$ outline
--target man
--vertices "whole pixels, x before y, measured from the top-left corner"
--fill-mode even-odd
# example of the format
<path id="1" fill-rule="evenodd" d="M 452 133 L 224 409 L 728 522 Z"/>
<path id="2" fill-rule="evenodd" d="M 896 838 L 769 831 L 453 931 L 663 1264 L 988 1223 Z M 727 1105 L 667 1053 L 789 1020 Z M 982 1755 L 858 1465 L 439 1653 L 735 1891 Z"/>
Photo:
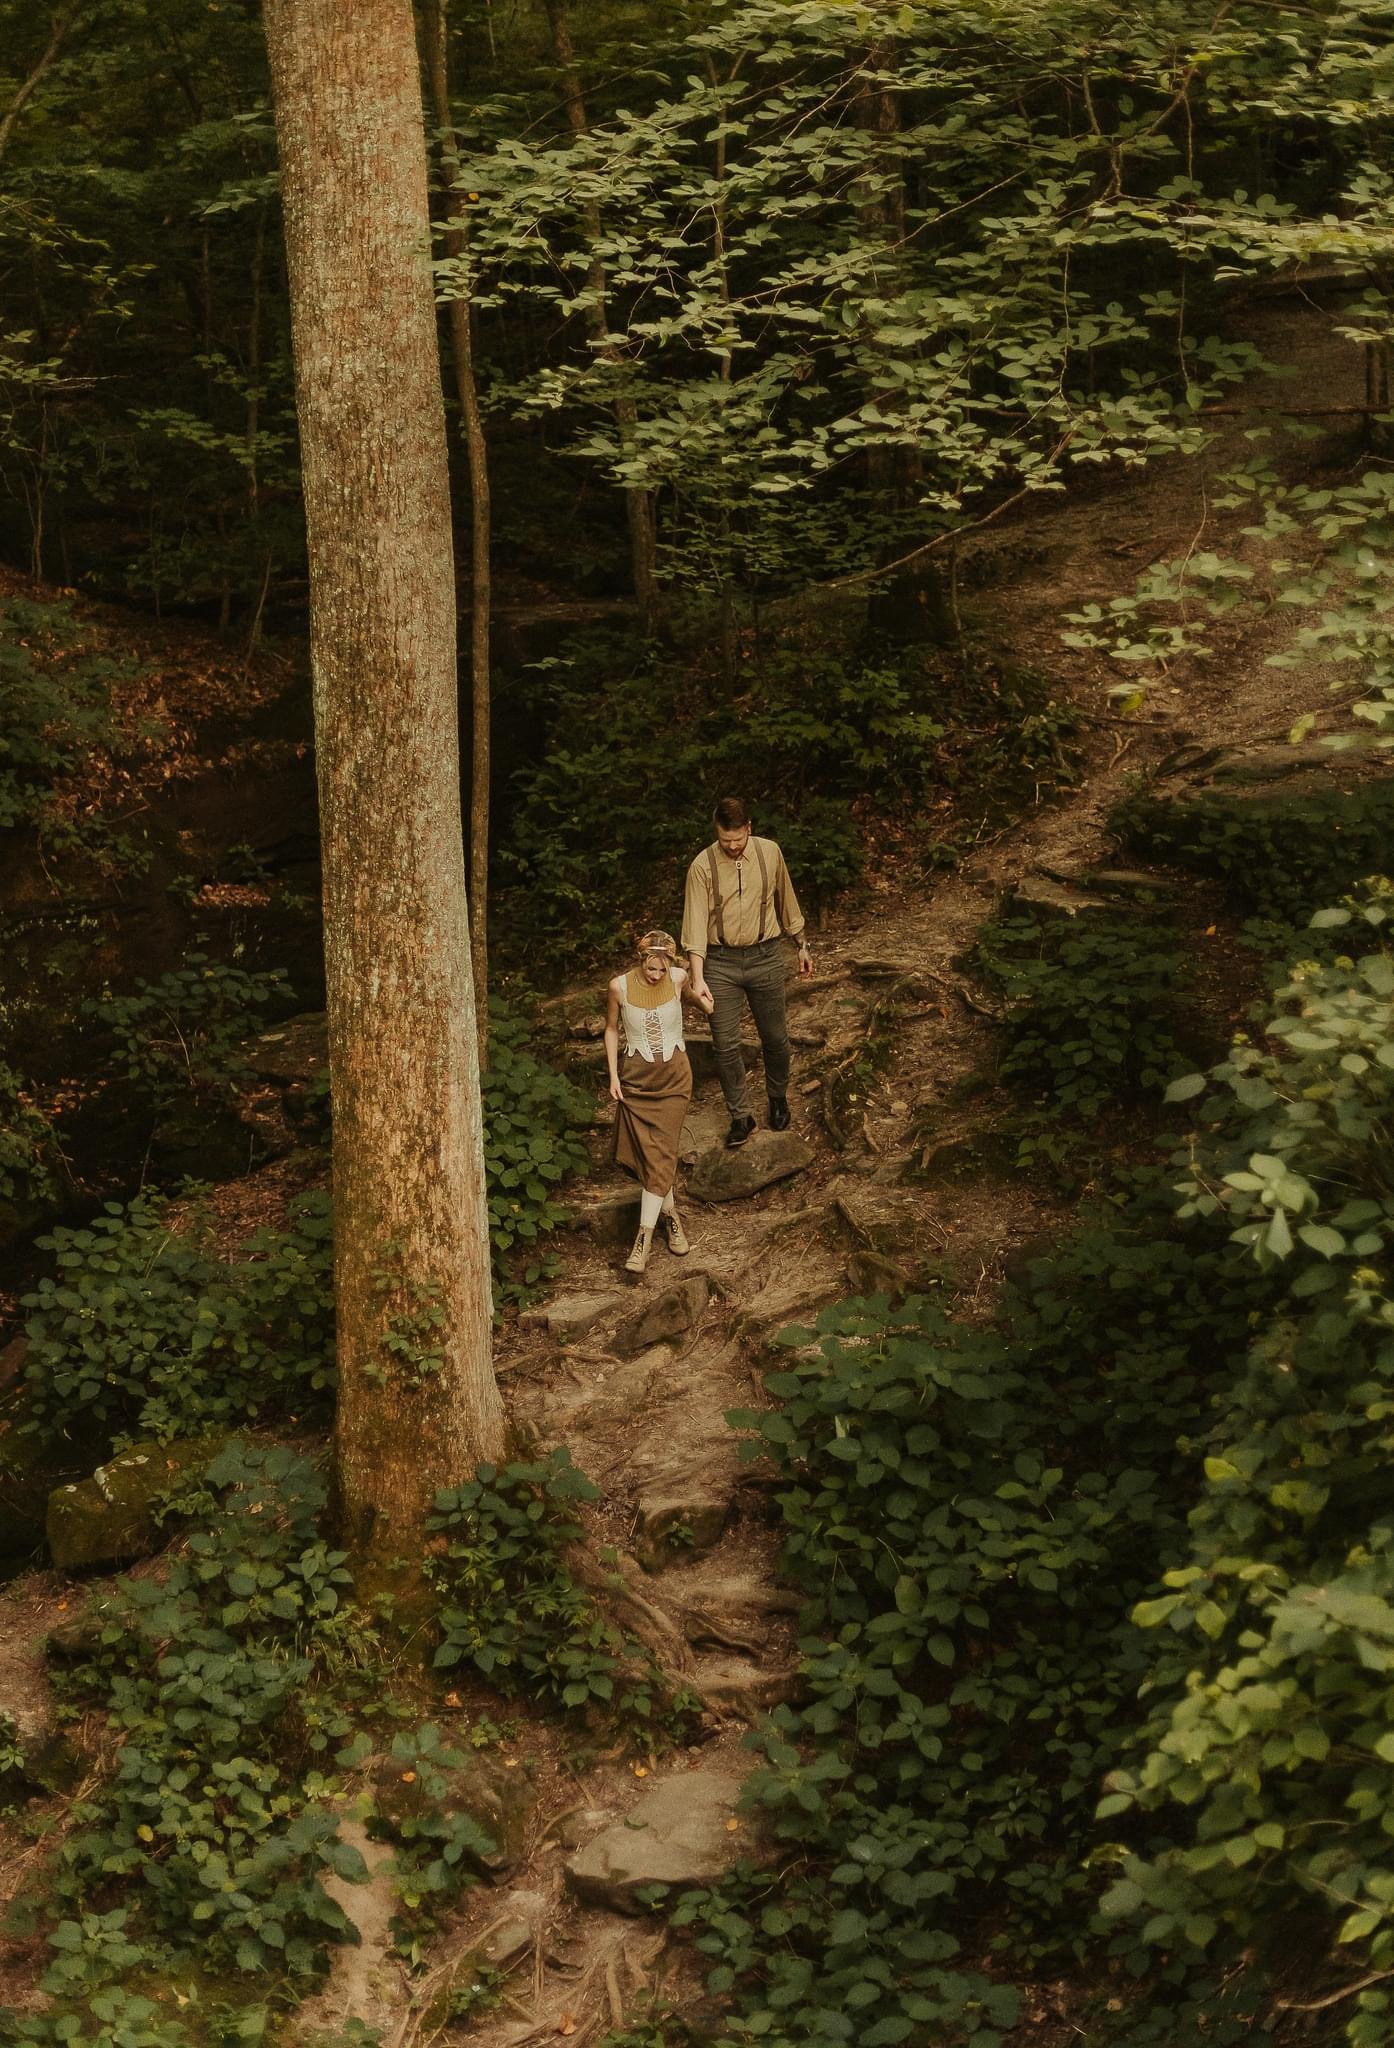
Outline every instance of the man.
<path id="1" fill-rule="evenodd" d="M 740 1044 L 743 1006 L 748 999 L 762 1045 L 771 1129 L 785 1130 L 791 1121 L 787 1097 L 790 1064 L 781 933 L 797 941 L 800 977 L 813 975 L 813 958 L 803 935 L 805 923 L 779 846 L 771 840 L 755 837 L 744 801 L 726 796 L 715 807 L 716 841 L 692 862 L 686 878 L 682 941 L 690 962 L 692 996 L 700 1001 L 708 988 L 714 1000 L 711 1028 L 719 1077 L 732 1120 L 725 1144 L 733 1148 L 745 1143 L 756 1127 Z"/>

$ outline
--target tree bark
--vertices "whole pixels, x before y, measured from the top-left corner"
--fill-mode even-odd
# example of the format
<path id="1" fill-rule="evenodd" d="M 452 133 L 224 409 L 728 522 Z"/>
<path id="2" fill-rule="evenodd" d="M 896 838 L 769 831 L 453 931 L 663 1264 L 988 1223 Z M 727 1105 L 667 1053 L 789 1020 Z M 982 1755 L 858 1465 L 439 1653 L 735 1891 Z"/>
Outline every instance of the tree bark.
<path id="1" fill-rule="evenodd" d="M 587 276 L 588 303 L 583 317 L 593 350 L 622 380 L 612 403 L 621 453 L 630 455 L 636 446 L 638 413 L 633 393 L 628 387 L 627 366 L 619 351 L 606 338 L 610 330 L 606 273 L 600 254 L 593 253 Z M 632 587 L 646 628 L 652 628 L 657 618 L 659 602 L 657 575 L 657 530 L 653 493 L 638 487 L 625 489 L 626 514 L 629 533 Z M 578 138 L 588 133 L 589 122 L 565 0 L 544 0 L 569 126 Z M 593 252 L 598 249 L 601 226 L 598 206 L 586 205 L 582 217 Z"/>
<path id="2" fill-rule="evenodd" d="M 472 304 L 468 297 L 452 297 L 447 306 L 456 391 L 463 422 L 471 496 L 471 787 L 469 843 L 470 937 L 481 1065 L 488 1059 L 488 941 L 492 704 L 491 681 L 491 500 L 487 445 L 476 380 Z M 448 0 L 429 0 L 426 23 L 426 63 L 434 115 L 441 138 L 446 210 L 451 223 L 443 238 L 447 256 L 462 255 L 467 241 L 462 201 L 458 189 L 460 162 L 450 103 L 448 53 Z"/>
<path id="3" fill-rule="evenodd" d="M 310 571 L 311 647 L 322 846 L 334 1166 L 335 1270 L 340 1381 L 335 1474 L 345 1536 L 361 1566 L 414 1573 L 433 1493 L 503 1452 L 503 1412 L 491 1365 L 491 1293 L 477 1056 L 460 809 L 455 607 L 445 426 L 430 266 L 425 142 L 411 0 L 266 0 L 265 15 L 281 168 Z"/>

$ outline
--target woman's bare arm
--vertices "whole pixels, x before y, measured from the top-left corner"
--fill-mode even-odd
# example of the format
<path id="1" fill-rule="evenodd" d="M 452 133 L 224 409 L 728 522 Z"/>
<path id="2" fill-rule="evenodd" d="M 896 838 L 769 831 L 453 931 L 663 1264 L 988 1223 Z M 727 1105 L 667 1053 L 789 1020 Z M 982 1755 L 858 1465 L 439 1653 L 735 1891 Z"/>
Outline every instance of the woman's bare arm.
<path id="1" fill-rule="evenodd" d="M 609 1091 L 612 1098 L 617 1101 L 623 1100 L 618 1070 L 619 1031 L 619 1015 L 623 984 L 621 979 L 617 978 L 608 983 L 606 1022 L 603 1037 L 609 1073 Z"/>

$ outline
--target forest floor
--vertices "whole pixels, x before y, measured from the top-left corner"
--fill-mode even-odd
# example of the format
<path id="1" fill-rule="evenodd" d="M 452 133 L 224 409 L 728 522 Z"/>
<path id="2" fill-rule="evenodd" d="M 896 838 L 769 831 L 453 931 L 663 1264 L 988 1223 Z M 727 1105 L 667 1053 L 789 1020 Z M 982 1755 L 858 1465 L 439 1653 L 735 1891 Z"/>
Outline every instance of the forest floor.
<path id="1" fill-rule="evenodd" d="M 637 1906 L 621 1874 L 578 1897 L 577 1856 L 628 1823 L 634 1841 L 647 1834 L 640 1803 L 683 1777 L 710 1799 L 718 1862 L 749 1850 L 753 1824 L 734 1807 L 737 1783 L 755 1764 L 745 1733 L 796 1681 L 795 1599 L 780 1584 L 767 1478 L 743 1463 L 726 1411 L 767 1405 L 761 1371 L 773 1335 L 846 1295 L 914 1285 L 942 1288 L 959 1313 L 985 1313 L 1012 1258 L 1068 1226 L 1080 1201 L 976 1151 L 974 1088 L 996 1063 L 994 1003 L 966 960 L 979 927 L 1023 883 L 1059 887 L 1119 863 L 1106 821 L 1140 776 L 1187 788 L 1207 774 L 1208 750 L 1281 747 L 1299 714 L 1334 723 L 1326 673 L 1315 667 L 1265 668 L 1265 657 L 1301 623 L 1293 613 L 1217 630 L 1213 659 L 1181 664 L 1134 718 L 1115 714 L 1105 688 L 1117 678 L 1101 657 L 1059 646 L 1065 614 L 1125 592 L 1146 564 L 1205 546 L 1257 557 L 1239 514 L 1210 507 L 1214 475 L 1248 452 L 1247 418 L 1222 415 L 1210 454 L 1099 482 L 986 532 L 971 550 L 968 612 L 991 610 L 994 644 L 1053 671 L 1056 696 L 1079 707 L 1080 761 L 1077 786 L 1001 830 L 952 875 L 932 882 L 894 856 L 828 917 L 816 940 L 816 976 L 789 991 L 796 1064 L 790 1094 L 797 1147 L 757 1134 L 739 1169 L 792 1168 L 744 1198 L 702 1205 L 678 1195 L 693 1250 L 682 1260 L 657 1247 L 643 1282 L 631 1287 L 621 1269 L 636 1217 L 597 1133 L 595 1176 L 573 1194 L 583 1226 L 559 1240 L 561 1272 L 550 1300 L 502 1331 L 496 1360 L 516 1424 L 540 1445 L 563 1444 L 602 1491 L 587 1532 L 619 1583 L 617 1613 L 701 1704 L 694 1737 L 585 1753 L 540 1717 L 519 1709 L 503 1726 L 499 1757 L 528 1781 L 527 1824 L 505 1884 L 470 1893 L 414 1980 L 391 1952 L 382 1878 L 341 1896 L 364 1935 L 304 2017 L 303 2039 L 356 2017 L 398 2048 L 434 2039 L 442 1987 L 486 1966 L 504 1971 L 501 2001 L 468 2025 L 479 2048 L 514 2048 L 554 2038 L 594 2044 L 648 1998 L 682 2008 L 701 1996 L 698 1960 Z M 1253 396 L 1293 407 L 1362 403 L 1362 362 L 1354 346 L 1334 358 L 1329 321 L 1295 293 L 1256 301 L 1245 334 L 1293 374 Z M 1222 1038 L 1257 992 L 1256 972 L 1217 941 L 1206 893 L 1194 890 L 1178 911 Z M 35 1645 L 79 1589 L 35 1572 L 0 1595 L 0 1643 Z M 698 1029 L 690 1037 L 698 1078 L 684 1151 L 707 1174 L 728 1121 Z M 563 1001 L 578 1068 L 595 1078 L 602 1120 L 610 1115 L 597 1034 L 603 986 Z M 1293 447 L 1301 475 L 1360 466 L 1354 421 Z M 1043 1989 L 1028 2031 L 1045 2048 L 1080 2031 Z M 17 1648 L 0 1665 L 0 1692 L 38 1680 Z M 499 1711 L 462 1686 L 459 1712 Z M 692 1853 L 713 1858 L 712 1832 Z"/>

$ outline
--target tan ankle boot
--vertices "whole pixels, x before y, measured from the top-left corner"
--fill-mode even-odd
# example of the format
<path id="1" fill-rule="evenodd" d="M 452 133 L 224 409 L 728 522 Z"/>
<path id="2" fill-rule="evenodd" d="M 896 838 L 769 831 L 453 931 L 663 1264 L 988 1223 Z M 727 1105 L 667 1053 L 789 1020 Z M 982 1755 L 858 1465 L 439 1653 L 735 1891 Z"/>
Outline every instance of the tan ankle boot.
<path id="1" fill-rule="evenodd" d="M 662 1213 L 660 1219 L 669 1252 L 679 1256 L 686 1255 L 690 1250 L 690 1243 L 683 1229 L 677 1213 L 674 1209 Z"/>
<path id="2" fill-rule="evenodd" d="M 641 1228 L 637 1235 L 633 1249 L 625 1263 L 624 1271 L 642 1275 L 646 1269 L 652 1247 L 653 1229 Z"/>

